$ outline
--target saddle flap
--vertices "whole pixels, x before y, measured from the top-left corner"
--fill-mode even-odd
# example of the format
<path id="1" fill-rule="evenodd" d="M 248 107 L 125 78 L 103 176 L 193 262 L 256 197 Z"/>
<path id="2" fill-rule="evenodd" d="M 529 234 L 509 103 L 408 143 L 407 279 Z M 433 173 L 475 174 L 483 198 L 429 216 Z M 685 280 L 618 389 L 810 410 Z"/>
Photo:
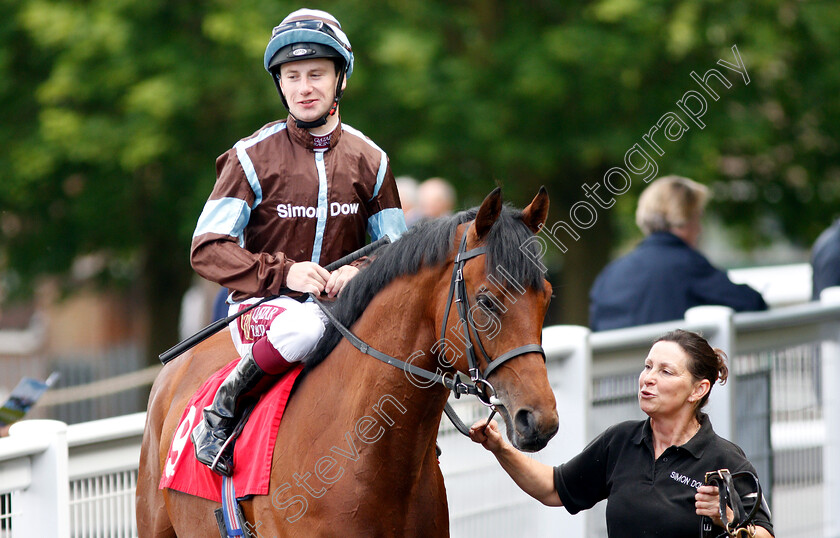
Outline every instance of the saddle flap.
<path id="1" fill-rule="evenodd" d="M 244 426 L 234 445 L 234 469 L 233 478 L 236 491 L 240 496 L 255 495 L 264 495 L 268 493 L 271 467 L 271 459 L 281 419 L 294 384 L 303 367 L 297 366 L 281 379 L 265 393 L 252 412 L 249 420 Z M 208 379 L 189 400 L 174 433 L 159 484 L 159 489 L 168 488 L 221 503 L 221 490 L 222 478 L 194 458 L 194 447 L 189 435 L 201 419 L 201 410 L 210 403 L 218 387 L 240 359 L 235 359 Z"/>

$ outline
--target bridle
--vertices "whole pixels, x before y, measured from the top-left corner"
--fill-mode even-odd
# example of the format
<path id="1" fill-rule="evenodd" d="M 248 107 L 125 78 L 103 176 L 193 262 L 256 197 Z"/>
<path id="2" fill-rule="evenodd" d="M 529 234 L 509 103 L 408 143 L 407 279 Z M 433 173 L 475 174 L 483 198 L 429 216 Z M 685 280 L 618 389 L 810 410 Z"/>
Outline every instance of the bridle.
<path id="1" fill-rule="evenodd" d="M 451 307 L 454 301 L 458 314 L 459 320 L 454 330 L 463 329 L 463 335 L 461 339 L 464 344 L 467 357 L 469 377 L 474 387 L 483 386 L 490 391 L 490 395 L 483 391 L 477 391 L 477 395 L 483 404 L 490 408 L 495 391 L 487 379 L 492 372 L 504 363 L 520 355 L 535 352 L 540 353 L 545 361 L 545 354 L 543 348 L 538 344 L 528 344 L 513 349 L 499 356 L 495 359 L 491 359 L 486 351 L 470 314 L 471 308 L 463 274 L 464 266 L 468 260 L 486 254 L 486 247 L 479 247 L 466 251 L 466 243 L 469 227 L 463 234 L 453 266 L 453 271 L 441 331 L 441 340 L 445 339 L 447 323 Z M 480 352 L 487 365 L 483 372 L 479 369 L 478 362 L 473 344 L 474 339 Z"/>
<path id="2" fill-rule="evenodd" d="M 465 382 L 455 373 L 438 374 L 393 357 L 371 347 L 345 327 L 313 293 L 309 294 L 339 332 L 358 350 L 379 360 L 434 383 L 440 383 L 452 392 L 457 400 L 463 394 L 475 395 L 481 403 L 492 410 L 491 418 L 496 412 L 496 407 L 501 403 L 496 396 L 495 389 L 487 380 L 488 376 L 501 365 L 510 360 L 521 355 L 535 352 L 540 353 L 545 361 L 545 352 L 540 344 L 527 344 L 505 352 L 492 360 L 486 352 L 470 314 L 470 306 L 463 272 L 466 262 L 487 253 L 484 246 L 466 250 L 467 237 L 470 226 L 467 226 L 462 238 L 454 261 L 452 275 L 442 325 L 440 341 L 447 342 L 445 338 L 447 321 L 453 302 L 456 306 L 459 319 L 454 330 L 462 329 L 468 367 L 470 382 Z M 455 427 L 464 435 L 469 435 L 469 428 L 459 418 L 447 402 L 445 411 Z M 472 339 L 477 342 L 479 350 L 488 366 L 482 372 L 479 367 Z"/>
<path id="3" fill-rule="evenodd" d="M 719 514 L 725 529 L 724 533 L 718 534 L 715 538 L 727 537 L 732 538 L 751 538 L 755 536 L 755 530 L 754 519 L 763 500 L 762 490 L 757 476 L 749 471 L 731 473 L 727 468 L 714 471 L 707 472 L 705 476 L 705 484 L 717 486 L 719 493 Z M 748 477 L 754 482 L 756 498 L 751 511 L 747 513 L 739 494 L 734 485 L 734 479 L 740 477 Z M 710 519 L 704 516 L 701 521 L 701 537 L 714 536 Z M 727 506 L 732 507 L 733 517 L 732 521 L 728 520 Z"/>

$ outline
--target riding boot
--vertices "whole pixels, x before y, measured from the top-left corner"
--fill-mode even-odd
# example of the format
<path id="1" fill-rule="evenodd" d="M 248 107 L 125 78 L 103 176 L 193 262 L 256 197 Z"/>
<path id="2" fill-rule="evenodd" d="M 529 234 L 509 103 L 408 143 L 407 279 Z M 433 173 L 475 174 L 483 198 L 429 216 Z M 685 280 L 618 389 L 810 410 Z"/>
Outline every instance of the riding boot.
<path id="1" fill-rule="evenodd" d="M 203 410 L 203 420 L 192 430 L 191 439 L 194 445 L 196 459 L 216 472 L 225 476 L 231 476 L 233 468 L 232 453 L 229 449 L 220 457 L 219 455 L 241 418 L 243 411 L 250 403 L 254 403 L 275 382 L 277 376 L 265 373 L 254 360 L 252 353 L 248 352 L 224 380 L 215 395 L 212 403 Z M 219 457 L 214 468 L 213 463 Z"/>

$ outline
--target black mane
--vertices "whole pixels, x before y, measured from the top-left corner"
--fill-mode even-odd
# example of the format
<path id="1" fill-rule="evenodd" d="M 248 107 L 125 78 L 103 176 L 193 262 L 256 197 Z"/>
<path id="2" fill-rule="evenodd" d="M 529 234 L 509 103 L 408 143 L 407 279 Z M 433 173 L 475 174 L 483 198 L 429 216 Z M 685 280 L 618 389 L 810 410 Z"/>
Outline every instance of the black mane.
<path id="1" fill-rule="evenodd" d="M 350 327 L 361 315 L 375 295 L 397 277 L 418 272 L 421 268 L 443 264 L 451 253 L 456 230 L 460 224 L 474 220 L 479 208 L 475 208 L 450 216 L 421 222 L 406 232 L 398 241 L 377 250 L 373 262 L 350 281 L 330 310 L 345 327 Z M 529 259 L 520 248 L 533 234 L 521 219 L 521 211 L 504 206 L 498 219 L 493 225 L 485 241 L 487 247 L 486 264 L 486 273 L 496 275 L 502 283 L 506 280 L 496 268 L 501 267 L 517 282 L 527 289 L 543 290 L 544 286 L 544 274 L 535 261 L 534 244 L 526 247 L 532 254 Z M 306 369 L 310 370 L 322 362 L 340 341 L 343 336 L 329 323 L 324 335 L 313 353 L 306 361 Z"/>

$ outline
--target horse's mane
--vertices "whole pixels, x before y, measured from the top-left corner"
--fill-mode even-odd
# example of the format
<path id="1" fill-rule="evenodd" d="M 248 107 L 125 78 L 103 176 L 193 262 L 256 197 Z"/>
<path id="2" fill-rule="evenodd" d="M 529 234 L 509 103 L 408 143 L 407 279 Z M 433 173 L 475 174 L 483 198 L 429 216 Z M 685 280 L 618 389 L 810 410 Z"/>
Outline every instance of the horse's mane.
<path id="1" fill-rule="evenodd" d="M 407 231 L 398 241 L 377 250 L 373 262 L 350 281 L 330 310 L 345 327 L 350 327 L 362 314 L 375 295 L 394 279 L 401 276 L 416 273 L 423 267 L 430 267 L 444 264 L 452 251 L 456 229 L 461 224 L 475 219 L 478 207 L 451 216 L 422 221 Z M 540 290 L 544 289 L 544 274 L 536 262 L 536 250 L 534 244 L 522 245 L 534 235 L 521 219 L 521 211 L 505 206 L 487 236 L 485 243 L 487 249 L 486 262 L 486 273 L 496 275 L 503 283 L 508 277 L 501 274 L 499 266 L 523 287 Z M 306 370 L 310 370 L 322 362 L 340 341 L 342 336 L 334 326 L 328 323 L 325 334 L 312 354 L 306 361 Z M 530 257 L 526 256 L 522 249 L 530 250 Z"/>

